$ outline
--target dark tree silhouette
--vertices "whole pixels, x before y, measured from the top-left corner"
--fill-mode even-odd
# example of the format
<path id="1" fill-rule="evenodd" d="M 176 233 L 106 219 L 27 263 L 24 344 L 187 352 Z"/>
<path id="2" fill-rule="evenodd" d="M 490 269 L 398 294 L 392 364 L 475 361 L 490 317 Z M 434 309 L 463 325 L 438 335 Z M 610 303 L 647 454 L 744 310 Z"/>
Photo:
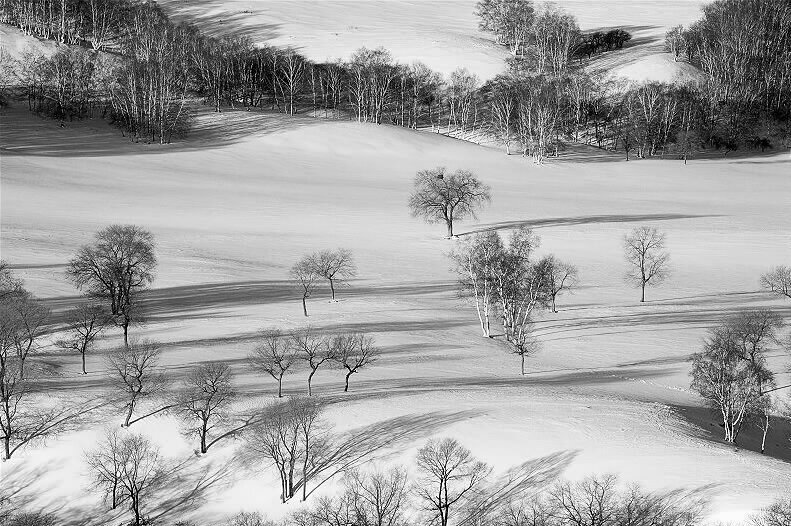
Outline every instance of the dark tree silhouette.
<path id="1" fill-rule="evenodd" d="M 470 171 L 460 170 L 449 174 L 443 166 L 433 169 L 418 172 L 414 181 L 414 189 L 409 200 L 410 211 L 413 216 L 423 218 L 429 223 L 446 222 L 448 238 L 453 238 L 453 221 L 475 216 L 477 209 L 491 200 L 490 189 L 476 178 Z"/>
<path id="2" fill-rule="evenodd" d="M 154 239 L 152 233 L 133 225 L 112 225 L 96 233 L 94 244 L 83 246 L 69 263 L 67 274 L 80 290 L 84 290 L 91 296 L 107 302 L 111 314 L 115 316 L 124 333 L 124 343 L 128 344 L 128 328 L 134 318 L 138 294 L 152 283 L 157 262 L 154 250 Z"/>

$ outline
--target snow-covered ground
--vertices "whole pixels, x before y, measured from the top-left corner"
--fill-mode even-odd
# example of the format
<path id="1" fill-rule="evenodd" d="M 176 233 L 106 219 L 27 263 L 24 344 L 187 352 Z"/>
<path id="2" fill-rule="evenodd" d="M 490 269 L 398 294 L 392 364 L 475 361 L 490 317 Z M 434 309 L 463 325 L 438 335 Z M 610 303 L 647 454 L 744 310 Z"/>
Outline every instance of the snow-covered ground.
<path id="1" fill-rule="evenodd" d="M 341 246 L 354 250 L 361 277 L 332 304 L 322 294 L 309 302 L 312 326 L 358 329 L 374 334 L 385 357 L 375 366 L 353 377 L 351 393 L 343 396 L 338 372 L 319 372 L 316 390 L 341 398 L 329 413 L 341 430 L 400 416 L 428 420 L 394 456 L 405 462 L 428 435 L 453 435 L 499 469 L 554 452 L 574 452 L 567 476 L 609 471 L 650 488 L 703 488 L 711 494 L 714 518 L 738 518 L 791 490 L 791 467 L 776 456 L 788 458 L 787 429 L 774 429 L 767 456 L 718 444 L 716 420 L 688 390 L 688 355 L 698 349 L 706 327 L 738 308 L 771 306 L 788 316 L 791 306 L 756 291 L 758 275 L 771 265 L 791 261 L 788 165 L 787 155 L 755 159 L 625 162 L 593 150 L 574 152 L 572 159 L 538 166 L 523 158 L 436 135 L 390 127 L 240 112 L 202 116 L 202 129 L 187 143 L 161 147 L 130 144 L 103 124 L 91 122 L 58 125 L 14 109 L 2 115 L 2 257 L 17 267 L 31 289 L 59 309 L 76 293 L 63 277 L 63 263 L 100 227 L 115 222 L 139 224 L 156 234 L 160 262 L 150 322 L 137 333 L 168 344 L 164 361 L 177 377 L 190 364 L 223 358 L 232 362 L 251 404 L 273 397 L 275 383 L 247 373 L 243 359 L 254 345 L 253 332 L 268 325 L 289 328 L 305 325 L 297 291 L 284 285 L 288 267 L 305 252 Z M 442 239 L 442 227 L 424 225 L 408 216 L 406 200 L 415 170 L 441 165 L 471 169 L 493 188 L 494 200 L 477 222 L 461 225 L 461 233 L 491 224 L 534 223 L 543 239 L 543 249 L 579 266 L 583 287 L 538 324 L 543 350 L 528 362 L 529 374 L 520 378 L 517 359 L 496 343 L 480 337 L 474 312 L 454 295 L 446 255 L 455 242 Z M 0 468 L 9 480 L 44 466 L 39 503 L 60 493 L 82 511 L 99 503 L 89 491 L 80 453 L 102 426 L 25 451 Z M 649 303 L 639 306 L 637 292 L 624 284 L 620 239 L 630 227 L 651 224 L 667 232 L 674 276 L 664 287 L 649 292 Z M 241 509 L 261 509 L 275 517 L 296 505 L 278 506 L 274 473 L 259 465 L 250 471 L 239 470 L 194 513 L 213 518 Z M 78 359 L 47 350 L 43 359 L 62 365 L 62 389 L 85 390 L 101 383 L 101 359 L 92 357 L 88 379 L 78 376 Z M 180 438 L 175 423 L 164 416 L 139 425 L 175 456 L 188 455 L 193 446 Z M 230 457 L 237 443 L 228 443 L 199 461 L 207 465 Z M 288 394 L 303 392 L 303 371 L 286 381 Z M 782 370 L 784 357 L 777 356 L 773 365 Z"/>
<path id="2" fill-rule="evenodd" d="M 788 155 L 681 161 L 622 161 L 621 156 L 579 146 L 542 166 L 515 155 L 432 134 L 391 127 L 236 111 L 201 115 L 190 140 L 169 146 L 132 145 L 101 121 L 59 123 L 35 118 L 19 107 L 0 113 L 0 251 L 32 290 L 59 312 L 73 304 L 76 292 L 63 276 L 65 262 L 97 229 L 112 223 L 135 223 L 154 232 L 160 264 L 148 307 L 152 319 L 134 333 L 166 343 L 163 361 L 176 378 L 191 365 L 212 359 L 232 362 L 245 409 L 274 400 L 276 383 L 248 372 L 244 362 L 261 327 L 320 327 L 366 331 L 374 335 L 384 355 L 376 365 L 353 376 L 349 393 L 344 395 L 339 371 L 319 371 L 315 391 L 333 398 L 328 414 L 338 431 L 372 425 L 388 438 L 386 422 L 399 417 L 408 430 L 381 461 L 408 463 L 429 436 L 454 436 L 498 470 L 560 451 L 574 457 L 562 473 L 570 477 L 609 472 L 652 489 L 694 488 L 711 496 L 711 520 L 737 520 L 791 491 L 791 450 L 786 423 L 771 431 L 766 457 L 754 452 L 758 434 L 749 429 L 738 452 L 720 443 L 718 421 L 689 390 L 688 355 L 698 350 L 706 329 L 737 309 L 769 306 L 789 319 L 791 304 L 758 292 L 758 276 L 770 266 L 791 263 L 791 184 Z M 479 334 L 474 310 L 455 295 L 447 254 L 456 243 L 442 238 L 444 229 L 411 219 L 405 205 L 415 171 L 440 165 L 471 170 L 492 187 L 493 202 L 476 221 L 460 224 L 459 233 L 494 226 L 533 225 L 542 238 L 542 249 L 579 266 L 583 286 L 537 324 L 543 349 L 528 361 L 528 375 L 520 377 L 518 358 Z M 505 52 L 476 30 L 472 1 L 223 1 L 195 3 L 165 0 L 164 7 L 219 31 L 225 27 L 280 46 L 292 43 L 314 59 L 348 56 L 359 45 L 388 47 L 400 61 L 419 59 L 446 73 L 462 65 L 486 78 L 501 70 Z M 112 523 L 97 495 L 90 491 L 82 453 L 117 416 L 109 413 L 89 427 L 26 450 L 0 466 L 2 483 L 20 486 L 33 505 L 57 511 L 65 524 L 91 514 L 91 524 Z M 578 17 L 583 28 L 626 26 L 645 39 L 629 50 L 614 53 L 603 69 L 623 68 L 631 79 L 665 68 L 664 77 L 676 73 L 669 55 L 656 55 L 664 28 L 696 19 L 698 2 L 576 2 L 560 2 Z M 257 509 L 277 518 L 300 504 L 279 505 L 276 474 L 262 464 L 235 461 L 241 442 L 226 442 L 189 464 L 194 472 L 228 469 L 207 494 L 177 515 L 211 524 L 236 511 Z M 350 248 L 358 261 L 359 277 L 332 304 L 325 293 L 309 300 L 310 319 L 302 317 L 298 291 L 285 282 L 289 267 L 306 252 L 335 247 Z M 649 291 L 647 305 L 623 281 L 622 235 L 636 225 L 654 225 L 667 233 L 674 273 L 666 285 Z M 88 357 L 89 376 L 78 375 L 78 359 L 46 347 L 39 358 L 57 367 L 54 395 L 91 394 L 104 383 L 100 356 Z M 190 459 L 193 448 L 170 417 L 156 417 L 132 426 L 154 438 L 171 459 Z M 304 393 L 305 372 L 287 376 L 285 394 Z M 774 369 L 784 372 L 788 357 L 779 353 L 771 358 Z M 3 45 L 21 46 L 4 28 Z M 101 342 L 106 347 L 119 340 L 114 332 Z"/>

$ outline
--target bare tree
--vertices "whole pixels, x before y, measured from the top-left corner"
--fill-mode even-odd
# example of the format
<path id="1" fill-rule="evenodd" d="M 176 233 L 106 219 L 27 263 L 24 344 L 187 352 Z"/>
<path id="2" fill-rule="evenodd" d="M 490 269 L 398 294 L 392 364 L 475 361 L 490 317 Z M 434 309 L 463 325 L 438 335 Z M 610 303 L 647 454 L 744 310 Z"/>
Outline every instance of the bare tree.
<path id="1" fill-rule="evenodd" d="M 641 302 L 645 302 L 645 288 L 649 285 L 657 285 L 666 279 L 669 273 L 669 254 L 665 249 L 665 235 L 653 227 L 637 227 L 629 234 L 624 237 L 624 244 L 625 256 L 630 268 L 626 275 L 627 281 L 641 288 Z"/>
<path id="2" fill-rule="evenodd" d="M 319 334 L 311 327 L 307 327 L 298 331 L 294 332 L 291 336 L 292 345 L 299 358 L 307 362 L 310 369 L 307 380 L 308 388 L 308 396 L 312 396 L 312 378 L 321 366 L 334 358 L 334 350 L 331 339 Z"/>
<path id="3" fill-rule="evenodd" d="M 278 382 L 278 397 L 282 399 L 282 379 L 294 363 L 297 357 L 291 345 L 289 338 L 279 329 L 268 329 L 261 332 L 261 342 L 249 357 L 249 362 L 254 369 L 264 372 L 269 375 Z"/>
<path id="4" fill-rule="evenodd" d="M 105 435 L 95 450 L 85 453 L 85 460 L 91 471 L 94 487 L 103 491 L 105 498 L 109 500 L 111 509 L 115 509 L 119 504 L 119 487 L 121 482 L 123 458 L 122 460 L 121 438 L 117 428 L 112 427 L 107 429 Z"/>
<path id="5" fill-rule="evenodd" d="M 787 298 L 791 298 L 791 267 L 787 266 L 777 266 L 761 276 L 760 282 L 763 289 L 768 290 L 776 294 L 783 296 Z"/>
<path id="6" fill-rule="evenodd" d="M 366 367 L 375 362 L 378 357 L 379 352 L 372 337 L 361 333 L 352 333 L 354 334 L 339 335 L 334 337 L 331 343 L 333 350 L 333 359 L 346 370 L 344 392 L 348 391 L 350 377 L 364 367 Z"/>
<path id="7" fill-rule="evenodd" d="M 448 526 L 452 510 L 462 506 L 474 493 L 491 471 L 486 464 L 474 458 L 471 452 L 454 439 L 447 438 L 440 440 L 431 440 L 419 450 L 416 460 L 419 476 L 415 489 L 417 495 L 424 504 L 424 509 L 432 515 L 432 520 L 441 526 Z"/>
<path id="8" fill-rule="evenodd" d="M 87 454 L 87 462 L 94 474 L 94 482 L 106 494 L 115 495 L 115 504 L 127 503 L 133 516 L 133 526 L 141 526 L 147 523 L 145 515 L 145 505 L 160 484 L 162 472 L 159 451 L 147 438 L 138 434 L 128 434 L 120 438 L 111 432 L 97 448 Z"/>
<path id="9" fill-rule="evenodd" d="M 84 290 L 91 296 L 104 300 L 109 304 L 110 311 L 124 331 L 124 342 L 128 345 L 128 330 L 135 313 L 135 304 L 138 299 L 138 293 L 146 288 L 153 282 L 155 269 L 157 262 L 154 252 L 154 239 L 152 233 L 133 225 L 112 225 L 96 233 L 94 244 L 81 247 L 77 254 L 69 263 L 67 274 L 80 290 Z"/>
<path id="10" fill-rule="evenodd" d="M 307 485 L 312 475 L 317 460 L 324 454 L 323 450 L 327 440 L 325 427 L 320 420 L 323 413 L 324 404 L 313 399 L 296 398 L 291 401 L 290 410 L 297 424 L 301 450 L 302 464 L 302 501 L 307 500 Z"/>
<path id="11" fill-rule="evenodd" d="M 291 278 L 297 281 L 302 291 L 302 303 L 304 316 L 308 316 L 306 301 L 312 294 L 320 277 L 316 271 L 316 263 L 313 255 L 306 256 L 301 259 L 291 268 L 290 272 Z"/>
<path id="12" fill-rule="evenodd" d="M 552 312 L 557 313 L 556 300 L 561 293 L 571 291 L 578 283 L 578 272 L 575 266 L 558 260 L 553 256 L 547 256 L 546 264 L 547 290 L 551 298 L 551 306 Z"/>
<path id="13" fill-rule="evenodd" d="M 318 253 L 313 256 L 313 262 L 315 266 L 315 273 L 319 276 L 328 280 L 331 290 L 332 300 L 335 300 L 335 284 L 343 282 L 355 276 L 357 271 L 353 256 L 350 250 L 341 248 L 336 250 L 325 250 Z"/>
<path id="14" fill-rule="evenodd" d="M 197 436 L 199 440 L 199 452 L 204 455 L 212 445 L 228 435 L 222 432 L 212 438 L 212 433 L 223 428 L 227 424 L 229 416 L 228 412 L 236 394 L 232 386 L 232 372 L 227 364 L 220 362 L 210 362 L 197 366 L 189 373 L 184 382 L 184 387 L 178 398 L 178 410 L 181 417 L 187 427 L 186 431 L 188 435 Z"/>
<path id="15" fill-rule="evenodd" d="M 4 298 L 0 307 L 0 321 L 6 330 L 6 336 L 13 347 L 17 358 L 18 375 L 24 379 L 25 371 L 24 366 L 29 355 L 36 350 L 39 341 L 45 331 L 50 312 L 39 300 L 25 289 L 20 288 L 15 293 Z"/>
<path id="16" fill-rule="evenodd" d="M 353 508 L 357 524 L 364 524 L 374 526 L 404 526 L 409 523 L 406 516 L 407 500 L 407 473 L 405 469 L 400 467 L 393 467 L 388 470 L 375 470 L 367 472 L 352 470 L 344 477 L 346 497 Z"/>
<path id="17" fill-rule="evenodd" d="M 86 354 L 92 347 L 97 337 L 105 328 L 110 321 L 104 308 L 100 305 L 82 304 L 73 310 L 70 315 L 66 337 L 57 341 L 57 345 L 65 350 L 79 353 L 81 357 L 83 374 L 87 374 L 86 367 Z"/>
<path id="18" fill-rule="evenodd" d="M 157 343 L 148 341 L 129 343 L 109 352 L 107 360 L 112 380 L 116 389 L 122 392 L 122 399 L 127 410 L 123 426 L 127 427 L 136 422 L 159 411 L 160 410 L 131 419 L 140 402 L 160 394 L 165 388 L 165 377 L 159 366 L 159 360 L 161 352 Z"/>
<path id="19" fill-rule="evenodd" d="M 424 170 L 417 173 L 414 183 L 414 189 L 409 200 L 409 205 L 412 216 L 423 218 L 429 223 L 445 222 L 449 239 L 453 237 L 453 225 L 454 221 L 476 216 L 476 212 L 483 204 L 491 201 L 490 188 L 479 181 L 470 171 L 460 170 L 449 174 L 443 166 L 434 169 Z"/>

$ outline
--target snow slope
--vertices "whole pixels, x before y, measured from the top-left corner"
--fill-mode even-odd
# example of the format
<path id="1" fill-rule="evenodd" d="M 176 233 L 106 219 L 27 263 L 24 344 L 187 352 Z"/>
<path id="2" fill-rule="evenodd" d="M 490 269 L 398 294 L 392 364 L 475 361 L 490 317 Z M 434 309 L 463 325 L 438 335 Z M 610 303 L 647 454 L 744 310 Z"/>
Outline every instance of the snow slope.
<path id="1" fill-rule="evenodd" d="M 388 451 L 387 461 L 407 462 L 428 436 L 454 436 L 498 469 L 559 452 L 574 458 L 557 469 L 571 478 L 609 471 L 651 489 L 684 487 L 706 493 L 712 498 L 711 519 L 738 519 L 791 490 L 789 459 L 788 427 L 774 428 L 766 457 L 753 452 L 757 436 L 750 430 L 738 452 L 719 443 L 717 421 L 688 389 L 688 355 L 698 349 L 706 328 L 740 308 L 771 306 L 788 319 L 791 305 L 758 292 L 757 277 L 770 266 L 791 261 L 788 156 L 702 161 L 632 161 L 588 149 L 539 167 L 522 158 L 440 136 L 400 128 L 246 112 L 201 115 L 197 132 L 189 141 L 164 147 L 132 144 L 100 122 L 56 124 L 13 109 L 3 113 L 0 140 L 2 255 L 58 313 L 73 303 L 75 291 L 62 276 L 65 262 L 97 229 L 114 222 L 139 224 L 155 233 L 160 264 L 154 291 L 146 303 L 151 320 L 136 333 L 167 343 L 163 362 L 177 378 L 192 364 L 219 359 L 231 361 L 246 408 L 274 399 L 275 382 L 248 373 L 243 359 L 255 345 L 255 330 L 269 326 L 291 328 L 305 325 L 297 292 L 286 282 L 288 267 L 301 255 L 323 248 L 348 247 L 358 260 L 359 278 L 331 304 L 324 292 L 309 301 L 310 324 L 330 330 L 364 330 L 374 335 L 384 355 L 377 365 L 354 376 L 346 395 L 338 371 L 320 371 L 314 388 L 334 401 L 328 413 L 339 431 L 368 425 L 387 438 L 389 418 L 409 422 L 409 432 Z M 518 375 L 518 360 L 495 341 L 480 338 L 474 311 L 454 294 L 447 256 L 455 242 L 442 239 L 443 227 L 424 224 L 408 216 L 406 202 L 414 171 L 439 165 L 472 170 L 493 188 L 493 204 L 458 232 L 532 224 L 543 238 L 543 249 L 579 266 L 583 287 L 537 324 L 543 350 L 528 361 L 528 376 Z M 0 468 L 13 485 L 36 478 L 25 491 L 37 503 L 72 519 L 92 511 L 96 525 L 113 521 L 90 491 L 81 454 L 103 428 L 100 423 L 26 451 Z M 196 471 L 233 467 L 207 496 L 178 515 L 213 523 L 241 509 L 258 509 L 276 517 L 300 504 L 277 505 L 275 473 L 258 463 L 233 460 L 242 443 L 229 442 L 188 464 Z M 673 278 L 639 305 L 638 292 L 622 283 L 621 237 L 630 229 L 647 223 L 666 231 L 673 264 Z M 104 384 L 101 358 L 90 356 L 88 377 L 78 376 L 78 360 L 47 348 L 39 358 L 59 368 L 61 376 L 52 382 L 53 394 L 93 393 Z M 189 460 L 192 448 L 168 416 L 134 425 L 159 441 L 168 456 Z M 303 393 L 304 371 L 287 378 L 286 394 Z M 782 371 L 788 358 L 778 353 L 771 365 Z M 118 334 L 110 334 L 102 345 L 117 343 Z"/>
<path id="2" fill-rule="evenodd" d="M 196 22 L 209 34 L 245 36 L 258 43 L 295 47 L 311 59 L 319 61 L 347 58 L 359 47 L 386 47 L 401 63 L 419 60 L 446 75 L 458 67 L 465 67 L 485 80 L 503 71 L 507 51 L 493 41 L 491 35 L 478 30 L 478 20 L 474 13 L 476 0 L 323 0 L 318 2 L 307 0 L 214 0 L 195 2 L 184 0 L 159 0 L 159 4 L 172 16 Z M 582 30 L 622 27 L 635 34 L 627 58 L 635 53 L 661 53 L 664 34 L 667 28 L 679 24 L 687 24 L 698 18 L 701 3 L 697 0 L 674 0 L 662 2 L 661 7 L 649 0 L 597 2 L 586 0 L 561 0 L 556 3 L 576 16 Z"/>

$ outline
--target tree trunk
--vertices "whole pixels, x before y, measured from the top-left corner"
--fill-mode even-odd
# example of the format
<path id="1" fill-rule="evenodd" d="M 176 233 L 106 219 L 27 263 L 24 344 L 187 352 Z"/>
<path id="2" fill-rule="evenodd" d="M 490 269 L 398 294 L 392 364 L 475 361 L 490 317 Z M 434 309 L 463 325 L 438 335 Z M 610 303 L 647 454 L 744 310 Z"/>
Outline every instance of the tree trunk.
<path id="1" fill-rule="evenodd" d="M 282 398 L 282 374 L 278 379 L 278 398 Z"/>
<path id="2" fill-rule="evenodd" d="M 207 452 L 208 448 L 206 444 L 207 430 L 207 423 L 205 419 L 202 423 L 202 426 L 200 436 L 200 451 L 203 455 Z"/>
<path id="3" fill-rule="evenodd" d="M 334 302 L 335 299 L 335 296 L 334 281 L 331 277 L 329 280 L 329 281 L 331 289 L 331 298 Z"/>
<path id="4" fill-rule="evenodd" d="M 130 424 L 130 420 L 132 416 L 134 407 L 134 403 L 130 402 L 129 406 L 129 410 L 127 413 L 123 427 L 127 427 L 128 428 Z"/>
<path id="5" fill-rule="evenodd" d="M 768 411 L 766 411 L 764 417 L 765 417 L 763 426 L 762 427 L 762 438 L 760 454 L 765 454 L 765 448 L 766 438 L 768 433 L 770 420 L 770 416 Z"/>
<path id="6" fill-rule="evenodd" d="M 524 376 L 525 374 L 525 355 L 523 352 L 521 355 L 521 375 Z"/>
<path id="7" fill-rule="evenodd" d="M 10 433 L 5 436 L 4 437 L 4 460 L 7 460 L 11 458 L 10 438 Z"/>
<path id="8" fill-rule="evenodd" d="M 348 392 L 349 380 L 350 377 L 352 373 L 351 371 L 347 373 L 345 377 L 345 383 L 344 392 Z"/>
<path id="9" fill-rule="evenodd" d="M 85 350 L 83 350 L 81 354 L 82 368 L 82 374 L 87 374 L 86 367 L 86 361 Z"/>
<path id="10" fill-rule="evenodd" d="M 642 282 L 641 289 L 641 302 L 645 302 L 645 286 L 646 286 L 645 282 Z"/>
<path id="11" fill-rule="evenodd" d="M 310 373 L 309 374 L 307 382 L 308 386 L 308 392 L 309 396 L 312 396 L 312 379 L 316 371 L 316 369 L 312 369 Z"/>
<path id="12" fill-rule="evenodd" d="M 446 220 L 447 230 L 447 238 L 452 240 L 453 236 L 453 224 L 452 219 L 448 219 Z"/>
<path id="13" fill-rule="evenodd" d="M 306 296 L 303 295 L 302 300 L 303 312 L 305 317 L 309 316 L 308 315 L 307 309 L 306 306 Z"/>

